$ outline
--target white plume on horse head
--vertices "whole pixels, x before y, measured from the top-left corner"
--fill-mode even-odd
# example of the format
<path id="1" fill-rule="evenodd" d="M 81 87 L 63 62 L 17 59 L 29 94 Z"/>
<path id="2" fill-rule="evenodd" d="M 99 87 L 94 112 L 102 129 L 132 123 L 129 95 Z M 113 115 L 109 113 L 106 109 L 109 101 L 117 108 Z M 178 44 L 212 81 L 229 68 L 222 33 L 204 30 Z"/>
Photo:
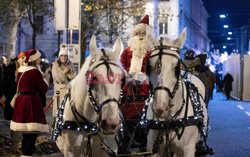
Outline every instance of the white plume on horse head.
<path id="1" fill-rule="evenodd" d="M 173 40 L 172 40 L 169 38 L 168 37 L 164 38 L 163 43 L 163 45 L 173 46 L 178 48 L 182 48 L 183 45 L 186 39 L 186 36 L 187 28 L 185 27 L 180 35 L 177 39 Z"/>

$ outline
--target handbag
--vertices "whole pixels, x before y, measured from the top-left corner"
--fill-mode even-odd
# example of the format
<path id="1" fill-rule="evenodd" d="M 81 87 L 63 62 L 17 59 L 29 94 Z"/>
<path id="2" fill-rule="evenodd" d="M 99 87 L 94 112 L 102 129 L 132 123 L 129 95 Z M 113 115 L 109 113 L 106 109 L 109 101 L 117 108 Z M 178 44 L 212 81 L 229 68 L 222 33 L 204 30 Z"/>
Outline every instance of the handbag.
<path id="1" fill-rule="evenodd" d="M 23 73 L 20 78 L 18 82 L 17 87 L 16 93 L 13 97 L 10 103 L 10 104 L 12 107 L 13 108 L 14 108 L 16 101 L 18 94 L 19 96 L 18 91 L 19 83 L 24 73 Z"/>

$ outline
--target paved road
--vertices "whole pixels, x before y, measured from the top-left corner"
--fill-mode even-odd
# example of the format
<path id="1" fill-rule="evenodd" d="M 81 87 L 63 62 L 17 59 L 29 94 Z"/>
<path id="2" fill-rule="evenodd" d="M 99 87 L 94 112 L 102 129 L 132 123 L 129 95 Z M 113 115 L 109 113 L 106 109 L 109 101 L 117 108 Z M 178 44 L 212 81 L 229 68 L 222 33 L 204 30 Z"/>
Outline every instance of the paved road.
<path id="1" fill-rule="evenodd" d="M 214 98 L 209 104 L 208 108 L 208 112 L 210 119 L 210 127 L 211 127 L 208 140 L 209 144 L 215 151 L 214 157 L 250 157 L 250 103 L 230 100 L 226 100 L 226 98 L 223 94 L 219 93 L 214 93 Z"/>

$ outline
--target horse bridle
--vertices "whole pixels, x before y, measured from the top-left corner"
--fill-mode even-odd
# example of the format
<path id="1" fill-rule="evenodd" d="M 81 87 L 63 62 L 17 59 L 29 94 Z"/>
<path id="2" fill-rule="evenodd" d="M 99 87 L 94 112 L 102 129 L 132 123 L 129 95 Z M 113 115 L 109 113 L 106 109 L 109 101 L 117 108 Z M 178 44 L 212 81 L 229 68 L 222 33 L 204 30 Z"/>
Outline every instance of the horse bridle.
<path id="1" fill-rule="evenodd" d="M 180 67 L 180 64 L 181 60 L 179 54 L 179 48 L 165 45 L 162 44 L 162 37 L 160 41 L 160 46 L 155 46 L 155 48 L 152 52 L 152 53 L 157 50 L 159 50 L 159 53 L 153 55 L 149 57 L 148 62 L 146 68 L 146 72 L 149 76 L 149 64 L 150 58 L 152 58 L 158 56 L 160 56 L 159 57 L 156 62 L 155 66 L 159 73 L 161 68 L 162 64 L 162 56 L 165 55 L 171 56 L 177 59 L 178 61 L 178 62 L 175 73 L 176 75 L 177 80 L 174 87 L 172 93 L 169 88 L 164 86 L 157 86 L 156 88 L 152 89 L 152 85 L 150 85 L 151 90 L 151 94 L 154 95 L 157 90 L 162 90 L 166 91 L 171 99 L 173 99 L 177 90 L 178 90 L 179 86 Z M 176 52 L 178 55 L 170 53 L 164 52 L 162 51 L 165 49 L 170 50 Z"/>
<path id="2" fill-rule="evenodd" d="M 122 84 L 121 87 L 123 87 L 125 83 L 125 75 L 126 77 L 124 70 L 117 64 L 109 61 L 109 57 L 106 54 L 105 50 L 103 49 L 101 49 L 101 50 L 103 54 L 102 58 L 100 59 L 102 62 L 96 65 L 92 70 L 88 70 L 86 74 L 86 79 L 88 79 L 88 77 L 93 77 L 91 76 L 87 76 L 87 74 L 89 74 L 91 75 L 95 69 L 102 65 L 105 65 L 107 69 L 108 78 L 111 83 L 110 76 L 113 76 L 114 78 L 113 74 L 114 74 L 110 66 L 111 65 L 115 66 L 121 69 L 121 70 L 123 74 Z M 114 98 L 110 98 L 106 100 L 99 104 L 99 103 L 94 97 L 92 92 L 93 84 L 91 84 L 91 83 L 87 85 L 89 85 L 88 94 L 89 94 L 89 98 L 91 102 L 94 107 L 95 111 L 99 114 L 99 113 L 104 105 L 110 102 L 114 102 L 118 104 L 119 105 L 122 95 L 122 91 L 121 89 L 120 96 L 119 100 L 118 100 Z M 90 67 L 95 61 L 95 59 L 93 59 L 90 64 Z"/>

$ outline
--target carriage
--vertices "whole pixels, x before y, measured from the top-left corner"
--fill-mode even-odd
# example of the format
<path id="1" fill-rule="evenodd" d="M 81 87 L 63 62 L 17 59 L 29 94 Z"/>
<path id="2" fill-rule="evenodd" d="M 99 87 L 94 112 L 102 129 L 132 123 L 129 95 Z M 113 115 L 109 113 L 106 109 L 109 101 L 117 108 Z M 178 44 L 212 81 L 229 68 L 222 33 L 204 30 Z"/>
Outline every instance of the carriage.
<path id="1" fill-rule="evenodd" d="M 149 60 L 146 71 L 149 75 L 155 72 L 162 73 L 169 71 L 168 75 L 175 83 L 168 87 L 151 82 L 151 95 L 132 95 L 122 97 L 120 92 L 126 78 L 126 74 L 122 68 L 116 63 L 121 47 L 120 40 L 117 41 L 114 49 L 114 55 L 106 53 L 106 50 L 97 50 L 95 37 L 92 37 L 90 44 L 90 50 L 92 58 L 86 61 L 78 76 L 72 82 L 72 88 L 65 97 L 59 108 L 53 131 L 53 138 L 59 146 L 61 142 L 65 142 L 63 148 L 59 148 L 67 156 L 74 156 L 74 154 L 85 156 L 130 156 L 158 154 L 158 156 L 171 156 L 172 152 L 177 153 L 177 156 L 183 156 L 189 154 L 189 156 L 194 156 L 195 150 L 195 144 L 203 137 L 207 151 L 212 154 L 212 150 L 207 146 L 206 141 L 207 116 L 202 99 L 204 96 L 204 91 L 200 91 L 203 85 L 196 78 L 185 73 L 181 76 L 180 71 L 180 58 L 178 52 L 185 39 L 185 31 L 176 41 L 172 42 L 162 40 L 155 48 L 156 50 Z M 93 72 L 104 75 L 107 73 L 108 83 L 104 84 L 98 84 L 92 83 L 99 79 Z M 174 64 L 173 69 L 163 69 L 170 66 L 163 66 L 163 64 Z M 163 103 L 161 99 L 157 100 L 162 95 L 168 99 Z M 116 75 L 123 76 L 119 79 L 114 79 Z M 172 114 L 167 113 L 168 106 Z M 160 61 L 167 58 L 167 62 Z M 164 52 L 165 49 L 170 52 Z M 183 154 L 178 154 L 179 152 L 183 152 Z M 192 136 L 189 135 L 191 130 Z"/>

